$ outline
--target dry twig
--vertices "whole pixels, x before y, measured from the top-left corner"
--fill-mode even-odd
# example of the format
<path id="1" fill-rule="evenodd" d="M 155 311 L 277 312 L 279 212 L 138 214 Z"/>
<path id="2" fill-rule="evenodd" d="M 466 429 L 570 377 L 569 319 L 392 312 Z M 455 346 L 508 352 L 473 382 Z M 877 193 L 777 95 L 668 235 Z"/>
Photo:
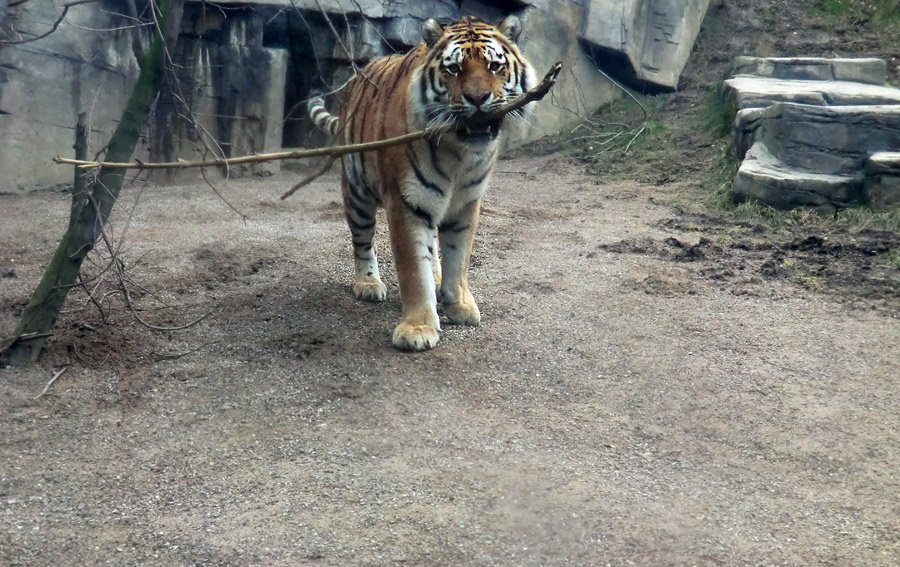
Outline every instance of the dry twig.
<path id="1" fill-rule="evenodd" d="M 126 282 L 122 262 L 114 262 L 115 269 L 113 273 L 116 275 L 122 295 L 128 308 L 136 320 L 142 325 L 150 329 L 160 331 L 167 331 L 182 330 L 193 326 L 210 316 L 214 312 L 211 311 L 185 324 L 174 326 L 161 326 L 152 324 L 142 319 L 132 301 L 128 286 Z M 116 255 L 113 246 L 105 232 L 101 230 L 100 234 L 110 253 Z"/>
<path id="2" fill-rule="evenodd" d="M 330 170 L 337 158 L 336 156 L 331 156 L 323 166 L 315 172 L 293 186 L 286 192 L 279 199 L 284 200 L 301 188 L 307 185 Z"/>
<path id="3" fill-rule="evenodd" d="M 66 372 L 70 365 L 66 365 L 59 370 L 55 372 L 53 376 L 40 393 L 32 399 L 36 400 L 40 398 L 46 394 L 50 388 L 61 375 Z"/>
<path id="4" fill-rule="evenodd" d="M 347 154 L 378 150 L 411 142 L 447 131 L 449 126 L 438 126 L 379 141 L 315 149 L 252 155 L 233 158 L 220 158 L 211 160 L 164 162 L 155 163 L 138 160 L 126 163 L 88 161 L 65 158 L 58 156 L 52 160 L 58 164 L 69 164 L 85 168 L 128 169 L 167 169 L 228 166 L 239 164 L 325 156 L 338 157 Z M 530 90 L 514 101 L 489 113 L 476 116 L 469 120 L 450 126 L 457 129 L 482 124 L 493 121 L 532 102 L 540 100 L 549 92 L 562 68 L 562 63 L 555 63 L 537 86 Z"/>
<path id="5" fill-rule="evenodd" d="M 206 347 L 220 342 L 220 340 L 215 340 L 204 343 L 197 347 L 180 353 L 159 353 L 151 350 L 150 357 L 156 362 L 167 360 L 174 360 L 197 352 Z"/>

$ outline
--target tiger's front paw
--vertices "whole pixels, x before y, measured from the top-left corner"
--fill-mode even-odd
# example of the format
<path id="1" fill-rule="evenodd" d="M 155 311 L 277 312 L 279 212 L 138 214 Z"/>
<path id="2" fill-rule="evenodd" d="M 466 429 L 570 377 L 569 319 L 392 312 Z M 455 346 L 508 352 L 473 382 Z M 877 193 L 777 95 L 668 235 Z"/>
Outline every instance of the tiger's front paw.
<path id="1" fill-rule="evenodd" d="M 412 351 L 423 351 L 434 347 L 439 340 L 438 328 L 431 325 L 425 324 L 418 325 L 402 322 L 394 330 L 392 342 L 393 346 L 401 350 Z"/>
<path id="2" fill-rule="evenodd" d="M 372 279 L 367 280 L 358 280 L 354 286 L 354 292 L 357 298 L 364 301 L 375 302 L 383 302 L 386 298 L 386 286 L 380 280 Z"/>

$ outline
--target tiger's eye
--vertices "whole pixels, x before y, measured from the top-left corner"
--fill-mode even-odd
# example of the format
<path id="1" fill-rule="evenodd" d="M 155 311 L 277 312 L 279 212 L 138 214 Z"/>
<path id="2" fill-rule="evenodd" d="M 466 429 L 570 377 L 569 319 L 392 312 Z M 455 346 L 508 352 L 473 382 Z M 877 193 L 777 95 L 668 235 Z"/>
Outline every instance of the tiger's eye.
<path id="1" fill-rule="evenodd" d="M 489 65 L 489 67 L 490 71 L 495 73 L 499 71 L 500 70 L 502 66 L 499 62 L 495 61 L 492 61 Z"/>
<path id="2" fill-rule="evenodd" d="M 461 67 L 458 64 L 454 63 L 449 65 L 448 65 L 446 69 L 450 73 L 454 75 L 458 75 L 461 71 Z"/>

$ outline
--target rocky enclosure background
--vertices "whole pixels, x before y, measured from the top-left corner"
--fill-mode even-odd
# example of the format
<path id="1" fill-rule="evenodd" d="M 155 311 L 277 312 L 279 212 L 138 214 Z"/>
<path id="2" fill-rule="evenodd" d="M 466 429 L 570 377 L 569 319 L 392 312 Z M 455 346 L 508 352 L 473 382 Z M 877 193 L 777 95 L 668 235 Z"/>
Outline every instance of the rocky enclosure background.
<path id="1" fill-rule="evenodd" d="M 621 94 L 599 70 L 645 90 L 675 89 L 708 6 L 709 0 L 641 0 L 629 1 L 543 0 L 439 1 L 317 0 L 221 1 L 214 3 L 188 1 L 171 77 L 148 127 L 142 158 L 154 161 L 240 155 L 325 143 L 311 131 L 303 106 L 313 79 L 318 76 L 335 87 L 371 58 L 405 50 L 418 42 L 421 23 L 430 16 L 446 21 L 469 13 L 495 23 L 512 12 L 526 22 L 521 46 L 541 76 L 557 60 L 567 66 L 549 101 L 539 107 L 531 125 L 512 144 L 536 139 L 577 122 Z M 71 154 L 74 124 L 79 113 L 87 112 L 91 126 L 90 153 L 100 151 L 115 125 L 139 70 L 131 45 L 135 33 L 146 46 L 151 29 L 122 14 L 124 3 L 111 0 L 72 6 L 54 33 L 42 38 L 62 14 L 63 1 L 8 4 L 0 1 L 0 136 L 5 140 L 0 159 L 0 192 L 17 192 L 69 183 L 72 171 L 51 165 L 51 157 Z M 279 163 L 253 166 L 230 174 L 271 172 Z M 139 1 L 137 7 L 140 13 L 148 3 Z"/>

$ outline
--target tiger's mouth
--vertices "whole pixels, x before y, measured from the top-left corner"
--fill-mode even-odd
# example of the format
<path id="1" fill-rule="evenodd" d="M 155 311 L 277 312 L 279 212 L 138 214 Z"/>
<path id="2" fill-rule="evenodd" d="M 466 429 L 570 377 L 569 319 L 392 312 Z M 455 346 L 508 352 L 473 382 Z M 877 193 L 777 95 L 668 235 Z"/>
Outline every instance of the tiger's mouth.
<path id="1" fill-rule="evenodd" d="M 461 127 L 456 130 L 457 137 L 464 143 L 475 143 L 489 141 L 496 139 L 502 126 L 503 118 L 470 126 Z"/>

